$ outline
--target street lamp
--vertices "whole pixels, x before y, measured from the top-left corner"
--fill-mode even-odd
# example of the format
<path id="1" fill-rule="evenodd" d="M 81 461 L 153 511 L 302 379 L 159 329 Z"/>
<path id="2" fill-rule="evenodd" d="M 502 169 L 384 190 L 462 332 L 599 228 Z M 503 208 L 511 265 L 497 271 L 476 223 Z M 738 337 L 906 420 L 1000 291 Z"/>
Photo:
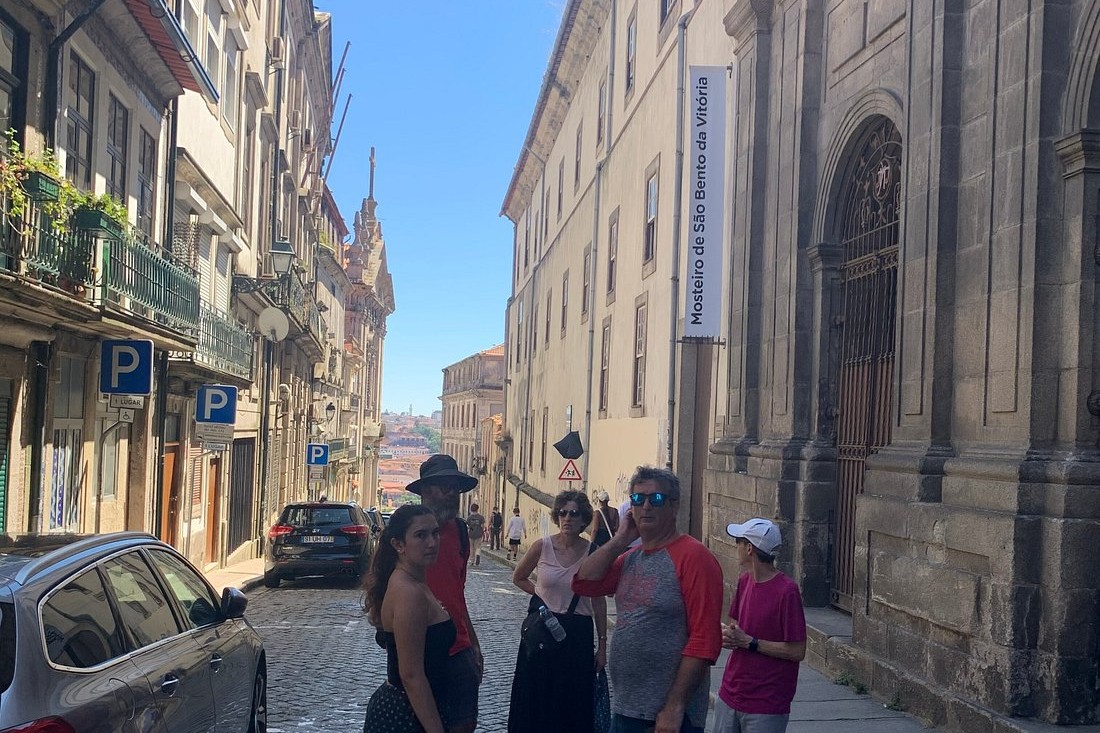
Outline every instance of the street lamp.
<path id="1" fill-rule="evenodd" d="M 285 240 L 277 240 L 273 242 L 269 253 L 273 269 L 277 276 L 281 277 L 290 273 L 295 257 L 294 251 L 289 241 Z"/>

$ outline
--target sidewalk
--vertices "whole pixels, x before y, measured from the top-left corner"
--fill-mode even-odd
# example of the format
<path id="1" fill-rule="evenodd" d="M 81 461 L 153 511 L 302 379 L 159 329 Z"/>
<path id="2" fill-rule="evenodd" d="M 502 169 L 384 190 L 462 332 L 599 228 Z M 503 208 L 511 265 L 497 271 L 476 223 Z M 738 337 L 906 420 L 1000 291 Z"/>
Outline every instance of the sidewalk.
<path id="1" fill-rule="evenodd" d="M 254 558 L 226 567 L 216 569 L 205 573 L 207 579 L 220 595 L 224 587 L 232 586 L 246 592 L 263 584 L 264 560 L 260 558 Z"/>
<path id="2" fill-rule="evenodd" d="M 885 705 L 866 694 L 859 694 L 852 688 L 834 682 L 804 663 L 800 665 L 798 686 L 787 729 L 788 733 L 935 733 L 938 729 L 927 727 L 913 717 L 901 712 L 888 709 Z M 712 702 L 719 689 L 729 650 L 724 650 L 712 669 L 710 682 Z M 488 550 L 482 547 L 482 555 L 504 565 L 514 567 L 515 563 L 505 559 L 505 552 Z M 613 627 L 615 616 L 614 600 L 608 598 L 609 625 Z"/>

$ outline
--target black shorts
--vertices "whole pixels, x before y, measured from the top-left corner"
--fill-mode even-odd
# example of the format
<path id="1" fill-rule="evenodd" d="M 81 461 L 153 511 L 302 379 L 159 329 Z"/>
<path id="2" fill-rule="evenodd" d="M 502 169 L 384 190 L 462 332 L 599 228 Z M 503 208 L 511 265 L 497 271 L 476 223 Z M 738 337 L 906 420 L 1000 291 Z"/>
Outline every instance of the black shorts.
<path id="1" fill-rule="evenodd" d="M 476 722 L 478 714 L 479 679 L 476 656 L 472 648 L 469 647 L 449 657 L 446 678 L 448 683 L 445 691 L 437 699 L 438 711 L 448 728 Z"/>
<path id="2" fill-rule="evenodd" d="M 519 539 L 511 539 L 510 537 L 509 541 L 509 545 L 517 547 L 520 545 L 521 540 Z"/>

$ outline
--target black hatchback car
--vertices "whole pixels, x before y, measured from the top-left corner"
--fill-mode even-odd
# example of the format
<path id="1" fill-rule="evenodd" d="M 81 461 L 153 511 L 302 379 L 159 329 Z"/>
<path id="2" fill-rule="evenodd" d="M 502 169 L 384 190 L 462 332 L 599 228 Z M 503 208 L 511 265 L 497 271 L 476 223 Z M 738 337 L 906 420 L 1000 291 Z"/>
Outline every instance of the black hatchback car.
<path id="1" fill-rule="evenodd" d="M 247 600 L 240 591 L 228 587 L 219 598 L 201 574 L 171 547 L 144 533 L 126 532 L 87 537 L 68 535 L 0 536 L 0 733 L 84 733 L 101 732 L 152 733 L 219 730 L 256 733 L 266 730 L 266 662 L 262 641 L 243 616 Z"/>
<path id="2" fill-rule="evenodd" d="M 264 582 L 268 588 L 277 588 L 282 580 L 305 576 L 337 574 L 357 578 L 365 572 L 369 564 L 373 536 L 371 520 L 358 505 L 327 502 L 302 502 L 290 504 L 283 508 L 278 522 L 269 529 L 265 562 Z"/>

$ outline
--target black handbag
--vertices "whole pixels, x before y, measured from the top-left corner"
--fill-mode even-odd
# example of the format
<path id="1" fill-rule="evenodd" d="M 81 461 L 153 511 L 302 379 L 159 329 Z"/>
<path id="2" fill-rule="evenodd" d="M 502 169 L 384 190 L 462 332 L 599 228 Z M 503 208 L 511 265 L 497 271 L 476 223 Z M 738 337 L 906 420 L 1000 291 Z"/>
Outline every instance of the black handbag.
<path id="1" fill-rule="evenodd" d="M 547 604 L 537 595 L 533 595 L 530 599 L 528 613 L 521 626 L 521 647 L 529 660 L 558 647 L 562 642 L 556 641 L 545 623 L 540 613 L 539 608 Z M 566 613 L 570 615 L 574 613 L 580 597 L 575 593 Z"/>

